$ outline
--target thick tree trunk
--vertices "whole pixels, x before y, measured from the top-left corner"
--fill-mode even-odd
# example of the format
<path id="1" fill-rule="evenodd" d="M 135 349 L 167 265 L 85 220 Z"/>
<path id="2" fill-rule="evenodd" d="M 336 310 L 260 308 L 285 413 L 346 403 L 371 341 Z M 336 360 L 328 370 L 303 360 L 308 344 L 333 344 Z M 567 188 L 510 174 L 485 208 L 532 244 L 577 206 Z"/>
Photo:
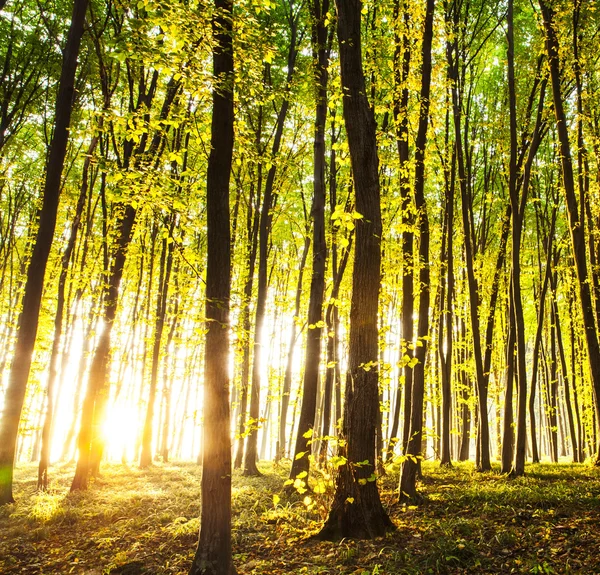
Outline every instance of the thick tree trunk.
<path id="1" fill-rule="evenodd" d="M 205 353 L 203 465 L 201 499 L 201 525 L 198 545 L 189 575 L 231 575 L 235 573 L 231 548 L 231 466 L 229 349 L 231 270 L 229 187 L 234 139 L 232 0 L 215 0 L 216 13 L 213 19 L 213 34 L 217 43 L 213 50 L 213 73 L 217 83 L 213 91 L 213 104 L 211 134 L 211 147 L 207 175 L 207 249 L 206 308 L 207 328 Z"/>
<path id="2" fill-rule="evenodd" d="M 18 320 L 17 336 L 9 380 L 4 400 L 4 407 L 0 429 L 0 505 L 13 502 L 12 485 L 17 437 L 37 332 L 45 272 L 55 229 L 61 185 L 61 180 L 69 136 L 69 129 L 75 89 L 75 74 L 88 0 L 74 0 L 71 22 L 65 46 L 56 102 L 55 125 L 46 168 L 46 176 L 39 225 L 28 268 L 21 313 Z"/>
<path id="3" fill-rule="evenodd" d="M 328 518 L 319 535 L 323 539 L 337 539 L 345 537 L 371 538 L 380 536 L 393 526 L 381 503 L 376 480 L 375 441 L 375 430 L 378 408 L 378 311 L 381 253 L 381 225 L 380 192 L 375 120 L 367 99 L 361 52 L 361 18 L 362 2 L 358 0 L 337 0 L 338 36 L 340 55 L 342 84 L 344 88 L 343 105 L 356 193 L 356 209 L 363 217 L 357 221 L 355 233 L 355 250 L 350 317 L 349 352 L 343 430 L 343 435 L 347 442 L 345 450 L 346 463 L 340 467 L 334 497 Z"/>

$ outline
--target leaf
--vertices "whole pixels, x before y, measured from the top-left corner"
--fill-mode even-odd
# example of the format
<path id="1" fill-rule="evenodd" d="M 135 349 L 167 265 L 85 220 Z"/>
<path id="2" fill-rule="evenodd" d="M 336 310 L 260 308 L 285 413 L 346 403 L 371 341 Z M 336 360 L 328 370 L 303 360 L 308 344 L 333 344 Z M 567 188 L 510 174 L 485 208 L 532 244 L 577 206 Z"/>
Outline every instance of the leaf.
<path id="1" fill-rule="evenodd" d="M 300 452 L 295 456 L 295 460 L 298 460 L 305 456 L 307 452 L 305 451 L 301 452 Z"/>
<path id="2" fill-rule="evenodd" d="M 304 433 L 303 432 L 303 437 L 308 439 L 311 438 L 312 438 L 314 430 L 312 427 L 311 429 L 310 429 Z"/>
<path id="3" fill-rule="evenodd" d="M 280 497 L 278 495 L 274 494 L 273 497 L 273 504 L 275 508 L 279 503 L 280 501 Z"/>
<path id="4" fill-rule="evenodd" d="M 355 500 L 353 497 L 349 497 L 347 498 L 346 498 L 345 502 L 348 503 L 353 504 Z"/>

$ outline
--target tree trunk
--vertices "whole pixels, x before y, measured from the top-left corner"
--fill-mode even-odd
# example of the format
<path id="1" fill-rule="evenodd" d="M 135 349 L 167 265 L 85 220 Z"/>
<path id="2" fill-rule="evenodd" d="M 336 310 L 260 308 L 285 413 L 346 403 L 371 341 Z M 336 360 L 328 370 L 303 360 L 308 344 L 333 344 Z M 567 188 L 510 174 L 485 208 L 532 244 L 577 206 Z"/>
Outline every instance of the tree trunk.
<path id="1" fill-rule="evenodd" d="M 378 309 L 381 255 L 381 226 L 380 193 L 375 119 L 367 99 L 361 52 L 361 18 L 362 2 L 358 0 L 338 0 L 336 4 L 338 13 L 337 29 L 340 54 L 344 117 L 350 152 L 356 196 L 356 209 L 362 216 L 355 225 L 355 250 L 350 317 L 349 352 L 343 430 L 343 435 L 346 440 L 345 455 L 346 461 L 340 468 L 329 516 L 319 534 L 319 538 L 333 540 L 345 537 L 370 538 L 380 536 L 393 526 L 381 503 L 376 480 L 375 431 L 378 409 Z"/>
<path id="2" fill-rule="evenodd" d="M 78 200 L 70 231 L 69 239 L 61 260 L 61 270 L 59 278 L 53 340 L 48 370 L 49 374 L 46 394 L 47 398 L 46 413 L 43 426 L 41 454 L 38 469 L 38 489 L 46 490 L 48 486 L 48 469 L 51 445 L 51 431 L 53 426 L 54 410 L 54 390 L 58 374 L 57 364 L 63 328 L 64 315 L 66 282 L 70 264 L 85 205 L 88 187 L 88 175 L 91 157 L 99 140 L 98 136 L 94 136 L 88 148 L 82 174 L 82 182 Z"/>
<path id="3" fill-rule="evenodd" d="M 28 268 L 21 313 L 18 320 L 17 336 L 8 386 L 5 394 L 2 421 L 0 427 L 0 505 L 13 502 L 12 486 L 16 444 L 21 414 L 23 406 L 37 332 L 45 273 L 55 230 L 61 186 L 61 179 L 67 148 L 72 108 L 75 91 L 75 74 L 88 0 L 74 0 L 71 21 L 65 46 L 56 102 L 55 125 L 46 168 L 46 176 L 39 225 Z"/>
<path id="4" fill-rule="evenodd" d="M 555 11 L 543 0 L 539 1 L 543 17 L 546 36 L 546 48 L 549 64 L 557 131 L 559 143 L 559 150 L 566 201 L 572 249 L 579 286 L 579 292 L 592 385 L 596 417 L 596 425 L 600 424 L 600 351 L 592 297 L 587 267 L 585 229 L 580 217 L 575 189 L 575 184 L 567 121 L 561 92 L 560 61 L 559 44 L 554 21 Z M 600 464 L 600 451 L 596 447 L 595 464 Z"/>
<path id="5" fill-rule="evenodd" d="M 461 120 L 461 113 L 462 99 L 458 88 L 459 72 L 459 63 L 458 42 L 455 38 L 447 49 L 449 76 L 452 83 L 452 101 L 455 135 L 455 143 L 458 163 L 459 185 L 461 193 L 461 206 L 464 235 L 464 246 L 468 284 L 469 304 L 473 345 L 473 355 L 475 360 L 477 392 L 479 411 L 478 439 L 477 444 L 479 448 L 478 468 L 481 472 L 491 470 L 489 446 L 489 422 L 487 414 L 487 403 L 488 393 L 487 382 L 484 373 L 480 331 L 479 314 L 480 297 L 474 270 L 474 233 L 469 213 L 470 203 L 467 177 L 465 165 Z M 459 16 L 457 8 L 454 8 L 454 30 L 458 34 Z"/>
<path id="6" fill-rule="evenodd" d="M 415 358 L 417 362 L 414 369 L 411 415 L 410 437 L 406 453 L 407 458 L 403 463 L 399 489 L 400 500 L 417 500 L 416 483 L 417 476 L 420 471 L 420 461 L 422 457 L 423 429 L 423 408 L 425 385 L 425 362 L 427 355 L 429 331 L 430 281 L 429 256 L 429 222 L 424 192 L 425 176 L 425 154 L 429 116 L 434 7 L 434 0 L 427 0 L 423 34 L 420 103 L 418 131 L 415 146 L 415 170 L 414 193 L 419 229 L 419 278 L 420 288 L 418 326 Z"/>
<path id="7" fill-rule="evenodd" d="M 201 525 L 198 545 L 189 575 L 231 575 L 235 573 L 231 548 L 231 466 L 229 349 L 231 268 L 229 187 L 234 140 L 234 133 L 232 7 L 232 0 L 215 0 L 216 13 L 213 18 L 213 35 L 216 41 L 213 51 L 213 73 L 217 83 L 213 89 L 213 103 L 210 152 L 207 175 L 207 248 L 206 309 L 207 327 L 205 352 L 203 465 L 201 495 Z"/>
<path id="8" fill-rule="evenodd" d="M 573 407 L 571 398 L 570 379 L 568 372 L 560 321 L 556 299 L 553 296 L 552 303 L 552 313 L 553 321 L 556 326 L 556 332 L 561 370 L 564 387 L 564 395 L 569 429 L 569 433 L 572 449 L 573 462 L 580 462 L 579 454 L 578 439 L 573 412 Z M 556 293 L 556 285 L 552 285 L 552 289 L 554 294 Z M 574 373 L 570 375 L 573 377 Z"/>
<path id="9" fill-rule="evenodd" d="M 514 309 L 512 294 L 509 294 L 508 327 L 508 339 L 506 349 L 506 366 L 503 429 L 501 460 L 501 472 L 507 474 L 511 472 L 514 453 L 514 444 L 515 438 L 513 408 L 514 375 L 515 353 L 515 328 L 514 324 L 515 320 Z"/>
<path id="10" fill-rule="evenodd" d="M 312 441 L 311 431 L 315 422 L 318 385 L 321 360 L 323 309 L 327 247 L 325 236 L 325 212 L 326 192 L 325 169 L 326 158 L 325 151 L 325 133 L 327 114 L 327 94 L 329 50 L 327 44 L 327 27 L 325 23 L 329 9 L 329 0 L 315 0 L 311 3 L 313 24 L 312 41 L 313 58 L 316 69 L 314 73 L 317 83 L 317 96 L 315 122 L 313 162 L 313 202 L 312 206 L 313 234 L 312 272 L 308 316 L 307 336 L 303 383 L 302 403 L 290 478 L 295 478 L 301 473 L 309 471 L 309 446 Z"/>

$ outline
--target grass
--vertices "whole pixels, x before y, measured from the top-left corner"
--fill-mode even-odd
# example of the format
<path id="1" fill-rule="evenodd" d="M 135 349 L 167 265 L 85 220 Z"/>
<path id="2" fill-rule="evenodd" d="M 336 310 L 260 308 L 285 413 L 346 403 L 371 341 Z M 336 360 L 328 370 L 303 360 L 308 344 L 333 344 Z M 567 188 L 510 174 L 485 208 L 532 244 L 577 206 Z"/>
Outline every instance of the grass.
<path id="1" fill-rule="evenodd" d="M 329 543 L 306 540 L 309 535 L 316 532 L 326 514 L 331 493 L 307 494 L 289 499 L 281 492 L 288 468 L 264 464 L 264 477 L 247 479 L 235 472 L 233 495 L 233 549 L 238 574 L 309 574 L 398 575 L 483 573 L 600 574 L 600 470 L 582 465 L 529 465 L 526 476 L 512 481 L 496 473 L 479 474 L 470 463 L 457 465 L 445 470 L 434 464 L 425 464 L 421 490 L 426 500 L 419 508 L 396 505 L 397 474 L 392 471 L 380 481 L 381 494 L 397 529 L 380 540 Z M 52 482 L 48 493 L 36 492 L 36 466 L 21 466 L 16 473 L 16 504 L 0 508 L 0 574 L 109 574 L 135 575 L 145 573 L 160 575 L 187 573 L 197 542 L 200 507 L 200 468 L 190 463 L 158 464 L 147 470 L 121 465 L 108 465 L 86 493 L 68 494 L 73 465 L 55 466 L 51 471 Z"/>

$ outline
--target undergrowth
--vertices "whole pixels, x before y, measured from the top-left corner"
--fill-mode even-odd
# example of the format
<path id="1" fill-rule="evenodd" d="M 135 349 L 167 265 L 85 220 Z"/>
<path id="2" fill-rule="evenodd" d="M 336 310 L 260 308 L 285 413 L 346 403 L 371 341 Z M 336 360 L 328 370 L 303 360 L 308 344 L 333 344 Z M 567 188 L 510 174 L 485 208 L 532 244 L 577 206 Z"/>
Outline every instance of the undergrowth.
<path id="1" fill-rule="evenodd" d="M 419 507 L 396 504 L 397 469 L 378 479 L 383 500 L 397 529 L 376 541 L 317 542 L 308 538 L 318 530 L 326 514 L 331 491 L 311 490 L 290 496 L 283 487 L 290 467 L 262 464 L 263 477 L 250 478 L 233 473 L 233 557 L 239 574 L 351 574 L 358 575 L 397 574 L 401 575 L 478 573 L 600 574 L 600 470 L 582 465 L 528 465 L 526 476 L 512 481 L 497 472 L 478 474 L 469 462 L 445 469 L 426 462 L 420 489 L 425 501 Z M 144 573 L 160 575 L 188 573 L 199 530 L 201 469 L 192 463 L 158 464 L 146 470 L 124 465 L 104 465 L 102 476 L 94 481 L 87 492 L 70 494 L 68 490 L 74 470 L 72 464 L 53 467 L 49 492 L 36 492 L 36 467 L 23 466 L 16 470 L 16 504 L 0 508 L 0 574 L 35 574 L 135 575 Z"/>

